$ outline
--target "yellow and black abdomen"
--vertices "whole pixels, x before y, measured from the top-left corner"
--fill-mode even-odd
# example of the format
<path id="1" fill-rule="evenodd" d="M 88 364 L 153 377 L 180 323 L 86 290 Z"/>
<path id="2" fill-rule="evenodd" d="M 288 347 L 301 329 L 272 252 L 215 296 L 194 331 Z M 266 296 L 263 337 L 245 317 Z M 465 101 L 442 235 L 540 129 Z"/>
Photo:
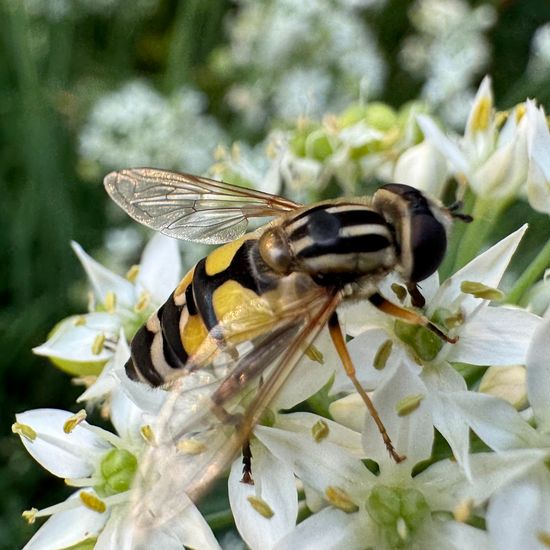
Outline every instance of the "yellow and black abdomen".
<path id="1" fill-rule="evenodd" d="M 196 354 L 206 338 L 220 346 L 224 345 L 226 336 L 220 328 L 220 321 L 250 304 L 255 303 L 276 287 L 281 276 L 277 274 L 265 264 L 258 251 L 258 240 L 253 233 L 218 248 L 199 262 L 182 280 L 171 296 L 136 334 L 131 343 L 131 357 L 125 367 L 129 378 L 157 386 L 161 385 L 175 377 L 193 362 L 189 360 Z M 234 341 L 241 341 L 247 338 L 246 334 L 235 336 Z"/>

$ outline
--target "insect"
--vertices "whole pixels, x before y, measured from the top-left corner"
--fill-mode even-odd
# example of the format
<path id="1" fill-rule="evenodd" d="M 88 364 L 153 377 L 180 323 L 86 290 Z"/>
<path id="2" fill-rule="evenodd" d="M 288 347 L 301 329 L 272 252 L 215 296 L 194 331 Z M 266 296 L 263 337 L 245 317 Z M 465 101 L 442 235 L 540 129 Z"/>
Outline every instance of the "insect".
<path id="1" fill-rule="evenodd" d="M 124 170 L 107 174 L 104 184 L 112 199 L 137 221 L 172 237 L 202 243 L 223 244 L 203 259 L 185 276 L 168 300 L 135 335 L 126 369 L 129 378 L 155 386 L 175 388 L 173 402 L 163 410 L 167 444 L 176 456 L 162 474 L 169 477 L 157 499 L 167 509 L 167 489 L 182 485 L 187 496 L 196 499 L 247 442 L 253 428 L 300 358 L 307 352 L 326 325 L 345 370 L 376 423 L 389 453 L 396 463 L 404 459 L 394 447 L 377 411 L 357 379 L 336 312 L 340 304 L 365 298 L 383 312 L 410 323 L 425 326 L 447 342 L 455 342 L 417 311 L 390 302 L 377 291 L 381 280 L 393 271 L 398 273 L 408 289 L 414 305 L 424 305 L 417 284 L 436 271 L 445 254 L 449 229 L 453 218 L 470 219 L 457 211 L 458 205 L 447 207 L 404 184 L 385 184 L 370 197 L 330 200 L 307 206 L 280 197 L 196 176 L 148 168 Z M 222 367 L 222 378 L 208 378 L 207 395 L 193 415 L 178 415 L 178 404 L 186 391 L 186 375 L 213 371 Z M 249 218 L 274 218 L 257 230 L 245 234 Z M 250 458 L 245 451 L 244 481 L 252 482 Z M 151 467 L 164 459 L 160 454 L 151 457 Z"/>

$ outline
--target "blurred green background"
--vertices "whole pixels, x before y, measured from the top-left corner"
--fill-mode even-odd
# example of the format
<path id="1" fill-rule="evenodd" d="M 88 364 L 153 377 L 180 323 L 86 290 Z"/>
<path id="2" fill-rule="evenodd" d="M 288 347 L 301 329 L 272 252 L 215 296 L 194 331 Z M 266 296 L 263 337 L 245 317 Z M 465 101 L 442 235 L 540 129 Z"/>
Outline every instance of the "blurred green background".
<path id="1" fill-rule="evenodd" d="M 196 155 L 174 162 L 164 155 L 167 150 L 201 139 L 201 128 L 209 125 L 208 134 L 229 144 L 237 139 L 253 145 L 263 137 L 272 119 L 284 118 L 275 107 L 277 97 L 264 98 L 262 115 L 252 125 L 236 106 L 241 82 L 253 90 L 256 83 L 269 91 L 269 69 L 238 60 L 238 42 L 245 34 L 266 32 L 274 3 L 288 9 L 289 2 L 258 2 L 260 14 L 242 22 L 250 3 L 218 0 L 1 0 L 0 39 L 0 182 L 2 192 L 0 202 L 0 376 L 0 549 L 20 548 L 35 530 L 20 518 L 21 511 L 35 505 L 39 509 L 64 499 L 68 492 L 60 481 L 41 471 L 9 429 L 17 412 L 44 406 L 77 410 L 74 399 L 82 391 L 45 359 L 33 355 L 30 349 L 44 341 L 56 321 L 86 308 L 83 273 L 68 244 L 73 238 L 98 257 L 109 256 L 107 229 L 128 223 L 109 206 L 101 183 L 102 175 L 112 168 L 155 163 L 160 167 L 203 171 Z M 533 38 L 537 29 L 550 21 L 550 3 L 545 0 L 469 2 L 442 2 L 470 13 L 482 5 L 490 10 L 478 16 L 492 19 L 482 30 L 484 58 L 464 86 L 476 86 L 485 72 L 492 75 L 497 105 L 504 109 L 531 95 L 548 107 L 550 100 L 548 64 L 538 69 L 533 57 Z M 385 75 L 373 95 L 395 107 L 419 96 L 430 75 L 404 65 L 402 52 L 411 36 L 429 36 L 425 26 L 419 29 L 409 1 L 363 2 L 324 2 L 329 26 L 332 11 L 355 10 L 355 24 L 367 28 Z M 170 102 L 182 85 L 203 93 L 207 101 L 194 109 L 200 111 L 190 127 L 173 121 L 183 141 L 167 132 L 152 139 L 158 149 L 141 158 L 128 144 L 148 127 L 131 127 L 134 105 L 129 101 L 118 129 L 116 115 L 93 135 L 93 113 L 99 101 L 137 79 L 146 79 L 149 92 L 140 101 Z M 117 264 L 116 250 L 125 249 L 121 263 L 129 265 L 139 257 L 139 242 L 131 249 L 110 246 L 111 262 Z M 105 160 L 97 141 L 109 139 L 121 147 L 120 162 L 117 148 L 109 150 L 116 158 Z M 300 66 L 301 44 L 286 43 L 287 55 Z M 331 52 L 316 51 L 307 69 L 320 67 Z M 312 25 L 296 30 L 308 41 L 324 30 Z M 339 67 L 328 67 L 334 82 L 342 79 Z M 101 116 L 109 118 L 108 105 Z M 150 120 L 158 118 L 153 107 Z"/>

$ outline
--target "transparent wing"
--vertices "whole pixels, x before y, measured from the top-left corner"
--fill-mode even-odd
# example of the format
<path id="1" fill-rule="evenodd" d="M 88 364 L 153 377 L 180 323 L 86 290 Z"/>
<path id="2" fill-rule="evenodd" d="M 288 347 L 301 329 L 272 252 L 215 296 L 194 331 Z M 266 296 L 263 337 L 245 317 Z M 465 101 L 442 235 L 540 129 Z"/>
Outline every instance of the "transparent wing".
<path id="1" fill-rule="evenodd" d="M 301 205 L 281 197 L 193 175 L 148 168 L 139 168 L 112 172 L 105 177 L 104 184 L 111 198 L 133 218 L 139 222 L 172 237 L 180 239 L 208 244 L 219 244 L 233 240 L 241 236 L 246 230 L 249 218 L 277 216 L 301 207 Z"/>
<path id="2" fill-rule="evenodd" d="M 189 390 L 189 377 L 205 369 L 205 365 L 195 364 L 190 374 L 179 379 L 174 383 L 167 402 L 164 406 L 155 429 L 156 445 L 149 448 L 140 471 L 132 507 L 134 525 L 142 540 L 148 540 L 154 531 L 172 523 L 177 516 L 183 522 L 190 502 L 199 499 L 239 452 L 243 444 L 306 350 L 313 342 L 340 302 L 340 295 L 317 287 L 317 291 L 304 293 L 302 298 L 289 304 L 285 311 L 274 317 L 270 329 L 250 341 L 240 343 L 248 346 L 234 362 L 226 361 L 230 371 L 218 381 Z M 245 320 L 232 317 L 221 329 L 227 334 L 231 326 L 239 327 L 238 331 L 246 331 Z M 212 358 L 210 352 L 205 352 L 205 362 L 211 368 Z M 257 325 L 252 324 L 249 330 L 257 330 Z M 189 401 L 195 403 L 190 413 Z"/>

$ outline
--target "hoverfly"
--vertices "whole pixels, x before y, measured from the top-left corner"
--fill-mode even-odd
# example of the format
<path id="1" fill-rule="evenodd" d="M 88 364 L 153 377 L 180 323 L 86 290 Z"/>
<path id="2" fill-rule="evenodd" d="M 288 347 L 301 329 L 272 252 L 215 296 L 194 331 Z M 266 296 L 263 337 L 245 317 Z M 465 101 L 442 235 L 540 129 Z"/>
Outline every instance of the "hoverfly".
<path id="1" fill-rule="evenodd" d="M 397 272 L 406 284 L 414 305 L 424 305 L 417 284 L 436 271 L 444 256 L 452 218 L 469 219 L 457 211 L 458 205 L 447 207 L 404 184 L 388 184 L 379 188 L 372 197 L 330 200 L 307 206 L 280 197 L 192 175 L 145 168 L 124 170 L 107 174 L 104 184 L 112 199 L 137 221 L 172 237 L 206 244 L 223 244 L 195 265 L 164 304 L 134 336 L 126 372 L 131 379 L 155 386 L 174 388 L 172 403 L 163 409 L 167 445 L 174 458 L 168 460 L 157 450 L 151 451 L 150 467 L 165 461 L 161 475 L 166 478 L 155 498 L 149 488 L 143 489 L 158 508 L 151 515 L 161 516 L 161 507 L 173 507 L 180 497 L 170 494 L 180 488 L 194 501 L 245 445 L 252 430 L 293 369 L 326 325 L 346 372 L 373 417 L 391 457 L 397 462 L 405 458 L 398 453 L 369 397 L 357 379 L 336 312 L 340 304 L 365 298 L 383 312 L 410 323 L 425 326 L 447 342 L 454 342 L 419 312 L 391 303 L 378 292 L 379 283 L 391 272 Z M 179 397 L 185 393 L 187 375 L 205 372 L 222 364 L 226 374 L 218 380 L 209 378 L 207 396 L 194 413 L 177 422 Z M 249 218 L 273 217 L 273 221 L 245 235 Z M 244 481 L 251 481 L 250 457 L 245 454 Z M 203 433 L 215 432 L 216 425 L 226 428 L 206 440 Z M 190 441 L 198 444 L 195 448 L 184 444 Z M 189 452 L 176 453 L 175 447 Z"/>

